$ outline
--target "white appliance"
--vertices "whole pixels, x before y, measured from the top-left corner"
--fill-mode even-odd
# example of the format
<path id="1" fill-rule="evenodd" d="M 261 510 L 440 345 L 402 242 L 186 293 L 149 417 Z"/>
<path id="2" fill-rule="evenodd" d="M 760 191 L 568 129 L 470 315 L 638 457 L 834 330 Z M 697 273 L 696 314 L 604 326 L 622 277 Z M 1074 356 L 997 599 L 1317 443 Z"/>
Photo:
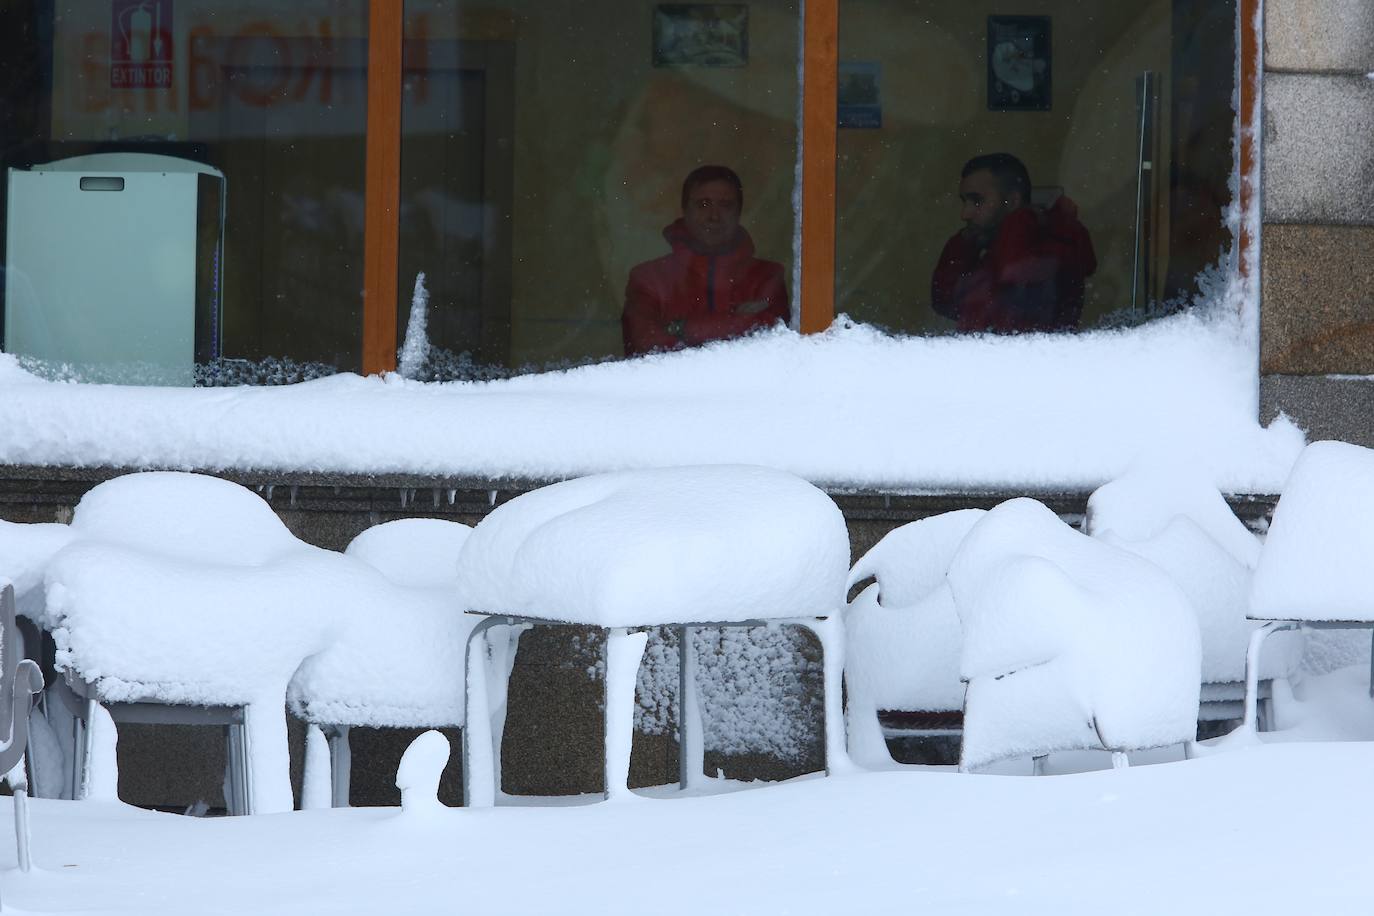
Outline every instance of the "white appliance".
<path id="1" fill-rule="evenodd" d="M 8 171 L 4 351 L 40 359 L 54 368 L 70 367 L 79 378 L 130 384 L 192 385 L 195 365 L 219 356 L 224 240 L 225 177 L 220 171 L 195 161 L 144 153 L 101 153 Z"/>

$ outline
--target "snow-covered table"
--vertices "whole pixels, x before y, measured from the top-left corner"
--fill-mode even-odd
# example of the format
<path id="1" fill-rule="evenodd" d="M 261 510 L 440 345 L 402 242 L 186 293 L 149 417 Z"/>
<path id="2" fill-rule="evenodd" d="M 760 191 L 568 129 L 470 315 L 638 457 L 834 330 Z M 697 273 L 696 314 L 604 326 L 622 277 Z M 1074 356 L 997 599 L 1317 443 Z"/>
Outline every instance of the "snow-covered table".
<path id="1" fill-rule="evenodd" d="M 1369 575 L 1374 547 L 1374 450 L 1344 442 L 1315 442 L 1304 449 L 1282 491 L 1256 568 L 1247 618 L 1265 623 L 1252 634 L 1247 660 L 1245 715 L 1242 728 L 1254 730 L 1256 716 L 1260 648 L 1271 633 L 1295 629 L 1374 629 L 1374 576 Z M 1372 657 L 1370 694 L 1374 698 L 1374 661 Z"/>
<path id="2" fill-rule="evenodd" d="M 605 798 L 626 798 L 636 675 L 650 626 L 680 627 L 682 785 L 700 768 L 701 741 L 693 710 L 694 657 L 688 650 L 692 628 L 803 625 L 816 634 L 822 647 L 827 773 L 846 766 L 840 683 L 844 657 L 843 630 L 839 624 L 849 560 L 847 531 L 840 511 L 825 493 L 793 475 L 752 466 L 710 466 L 618 472 L 567 481 L 525 494 L 496 509 L 477 526 L 459 554 L 458 575 L 466 608 L 487 618 L 474 629 L 468 643 L 464 753 L 465 799 L 470 806 L 494 805 L 498 775 L 487 697 L 493 685 L 487 664 L 484 635 L 494 626 L 588 626 L 605 632 Z"/>

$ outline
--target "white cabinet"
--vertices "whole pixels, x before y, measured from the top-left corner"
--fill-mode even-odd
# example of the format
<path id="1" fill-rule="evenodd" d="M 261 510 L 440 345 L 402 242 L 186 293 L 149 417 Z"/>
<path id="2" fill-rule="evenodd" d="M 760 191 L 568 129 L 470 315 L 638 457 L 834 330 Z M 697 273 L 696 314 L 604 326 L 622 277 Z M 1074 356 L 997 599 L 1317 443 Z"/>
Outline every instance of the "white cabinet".
<path id="1" fill-rule="evenodd" d="M 66 159 L 25 170 L 9 169 L 5 274 L 5 351 L 46 361 L 52 368 L 70 366 L 80 378 L 131 384 L 191 385 L 196 361 L 205 362 L 219 355 L 225 176 L 210 167 L 184 159 L 140 153 L 110 153 Z"/>

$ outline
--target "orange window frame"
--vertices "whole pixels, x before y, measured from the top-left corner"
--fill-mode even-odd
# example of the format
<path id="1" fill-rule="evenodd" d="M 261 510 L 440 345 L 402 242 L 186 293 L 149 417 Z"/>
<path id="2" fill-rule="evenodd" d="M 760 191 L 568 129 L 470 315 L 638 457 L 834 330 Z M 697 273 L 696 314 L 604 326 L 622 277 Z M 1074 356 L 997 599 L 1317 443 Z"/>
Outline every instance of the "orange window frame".
<path id="1" fill-rule="evenodd" d="M 403 0 L 371 0 L 369 15 L 363 335 L 363 373 L 378 374 L 396 369 L 402 74 Z M 828 329 L 835 316 L 836 167 L 839 0 L 803 0 L 801 276 L 799 294 L 800 328 L 804 334 Z M 1261 0 L 1238 0 L 1240 210 L 1248 216 L 1258 201 L 1254 172 L 1257 154 L 1256 127 L 1260 120 L 1258 82 L 1262 41 Z M 1239 243 L 1241 272 L 1248 272 L 1256 239 L 1249 219 L 1242 219 Z"/>

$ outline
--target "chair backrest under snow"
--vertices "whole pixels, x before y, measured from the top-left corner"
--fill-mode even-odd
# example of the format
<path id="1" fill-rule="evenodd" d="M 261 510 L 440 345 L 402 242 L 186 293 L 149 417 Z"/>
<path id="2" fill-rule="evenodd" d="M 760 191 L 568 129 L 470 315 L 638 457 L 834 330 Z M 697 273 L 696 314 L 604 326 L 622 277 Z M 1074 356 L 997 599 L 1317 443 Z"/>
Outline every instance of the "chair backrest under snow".
<path id="1" fill-rule="evenodd" d="M 7 583 L 0 590 L 0 776 L 8 772 L 22 759 L 28 740 L 28 718 L 32 697 L 42 689 L 43 681 L 39 668 L 33 661 L 22 658 L 22 647 L 15 620 L 16 608 L 13 587 Z"/>
<path id="2" fill-rule="evenodd" d="M 1180 743 L 1194 737 L 1200 690 L 1200 646 L 1195 614 L 1177 585 L 1154 564 L 1074 531 L 1041 503 L 1019 498 L 997 506 L 971 529 L 948 572 L 964 637 L 960 673 L 968 684 L 961 766 L 970 769 L 1002 758 L 1084 748 L 1127 751 Z"/>
<path id="3" fill-rule="evenodd" d="M 1209 684 L 1235 683 L 1244 680 L 1247 645 L 1255 625 L 1246 619 L 1252 575 L 1260 553 L 1260 541 L 1233 512 L 1216 486 L 1197 471 L 1135 469 L 1098 488 L 1090 497 L 1083 528 L 1087 534 L 1155 563 L 1169 575 L 1187 596 L 1197 616 L 1202 643 L 1202 680 Z M 1270 643 L 1263 658 L 1262 679 L 1290 675 L 1301 653 L 1302 637 L 1295 633 Z"/>

